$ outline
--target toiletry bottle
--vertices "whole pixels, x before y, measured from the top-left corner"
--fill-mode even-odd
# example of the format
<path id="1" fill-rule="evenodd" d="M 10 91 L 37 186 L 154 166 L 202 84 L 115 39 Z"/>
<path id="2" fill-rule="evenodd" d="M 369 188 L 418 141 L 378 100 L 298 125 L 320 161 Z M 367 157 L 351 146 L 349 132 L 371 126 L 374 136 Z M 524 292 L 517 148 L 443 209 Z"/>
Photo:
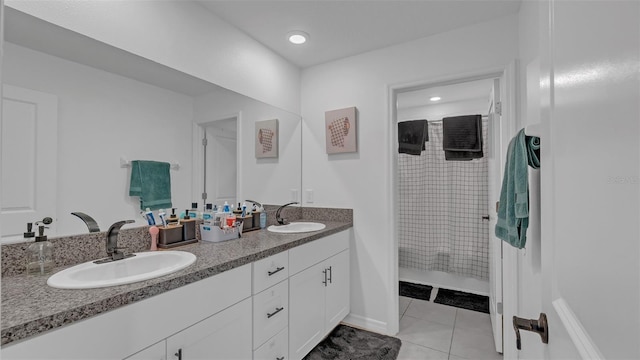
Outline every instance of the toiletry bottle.
<path id="1" fill-rule="evenodd" d="M 39 235 L 35 237 L 35 242 L 30 245 L 27 250 L 27 274 L 46 274 L 52 271 L 54 265 L 53 258 L 53 244 L 48 241 L 47 237 L 44 233 L 45 226 L 41 225 L 39 228 Z"/>
<path id="2" fill-rule="evenodd" d="M 210 225 L 214 222 L 213 217 L 214 215 L 213 208 L 212 204 L 208 203 L 206 206 L 205 212 L 203 214 L 203 221 L 205 225 Z"/>
<path id="3" fill-rule="evenodd" d="M 164 210 L 165 209 L 159 209 L 159 211 L 158 216 L 160 220 L 163 227 L 167 227 L 167 223 L 166 214 Z"/>
<path id="4" fill-rule="evenodd" d="M 247 207 L 246 203 L 243 203 L 242 207 L 242 211 L 241 215 L 243 218 L 247 216 L 248 215 L 247 212 Z"/>
<path id="5" fill-rule="evenodd" d="M 177 224 L 179 220 L 178 217 L 175 212 L 176 210 L 176 208 L 172 208 L 172 212 L 168 219 L 168 223 L 171 224 Z"/>
<path id="6" fill-rule="evenodd" d="M 200 216 L 200 212 L 197 209 L 198 205 L 197 202 L 192 202 L 192 207 L 189 211 L 189 217 L 192 219 L 198 219 L 203 218 Z"/>
<path id="7" fill-rule="evenodd" d="M 231 212 L 230 207 L 227 201 L 226 200 L 223 206 L 223 212 L 225 213 L 229 213 Z"/>
<path id="8" fill-rule="evenodd" d="M 148 223 L 148 225 L 156 225 L 155 219 L 153 213 L 148 206 L 145 211 L 145 215 Z"/>
<path id="9" fill-rule="evenodd" d="M 237 216 L 241 216 L 242 214 L 242 210 L 240 202 L 238 202 L 238 206 L 237 208 L 233 210 L 233 213 Z"/>
<path id="10" fill-rule="evenodd" d="M 259 209 L 260 213 L 260 228 L 262 229 L 266 228 L 267 216 L 265 209 L 264 209 L 261 205 Z"/>

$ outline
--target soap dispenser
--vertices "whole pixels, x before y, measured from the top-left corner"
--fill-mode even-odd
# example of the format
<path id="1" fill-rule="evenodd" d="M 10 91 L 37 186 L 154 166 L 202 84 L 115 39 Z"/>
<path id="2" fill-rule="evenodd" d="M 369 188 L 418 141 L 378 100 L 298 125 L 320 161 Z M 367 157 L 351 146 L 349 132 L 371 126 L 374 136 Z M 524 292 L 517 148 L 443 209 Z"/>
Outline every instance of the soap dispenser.
<path id="1" fill-rule="evenodd" d="M 44 233 L 45 226 L 41 225 L 38 228 L 38 236 L 35 237 L 35 242 L 30 245 L 27 250 L 27 273 L 30 274 L 40 275 L 50 273 L 54 266 L 53 255 L 53 244 L 48 241 L 47 237 Z"/>

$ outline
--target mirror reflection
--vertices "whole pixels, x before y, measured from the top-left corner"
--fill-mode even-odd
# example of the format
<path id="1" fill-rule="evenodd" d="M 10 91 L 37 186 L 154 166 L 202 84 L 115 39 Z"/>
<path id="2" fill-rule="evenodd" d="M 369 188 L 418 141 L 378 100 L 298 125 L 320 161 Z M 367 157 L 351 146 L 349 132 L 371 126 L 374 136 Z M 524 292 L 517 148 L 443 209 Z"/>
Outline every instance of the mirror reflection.
<path id="1" fill-rule="evenodd" d="M 145 225 L 146 221 L 140 214 L 140 198 L 128 196 L 132 160 L 150 160 L 170 163 L 171 200 L 178 213 L 190 208 L 195 201 L 202 211 L 205 202 L 220 204 L 226 201 L 231 204 L 250 199 L 272 204 L 299 200 L 301 177 L 301 121 L 300 116 L 155 63 L 5 7 L 6 12 L 3 69 L 1 226 L 3 242 L 21 241 L 29 223 L 34 223 L 48 216 L 54 219 L 46 233 L 50 236 L 89 233 L 86 223 L 71 213 L 84 213 L 94 219 L 100 230 L 121 219 L 135 219 L 137 224 Z M 255 152 L 256 140 L 256 122 L 278 119 L 278 158 L 257 158 Z"/>

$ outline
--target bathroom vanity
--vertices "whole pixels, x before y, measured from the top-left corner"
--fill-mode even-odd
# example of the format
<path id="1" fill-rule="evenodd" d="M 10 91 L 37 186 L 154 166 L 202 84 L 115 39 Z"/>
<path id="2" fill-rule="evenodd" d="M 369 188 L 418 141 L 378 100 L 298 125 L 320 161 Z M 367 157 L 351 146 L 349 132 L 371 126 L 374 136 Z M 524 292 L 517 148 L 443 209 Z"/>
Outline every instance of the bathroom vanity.
<path id="1" fill-rule="evenodd" d="M 262 230 L 245 234 L 242 238 L 220 243 L 201 242 L 178 248 L 196 255 L 197 261 L 188 268 L 166 276 L 132 284 L 97 289 L 75 290 L 54 289 L 46 285 L 46 277 L 20 275 L 4 277 L 2 283 L 2 359 L 241 359 L 301 359 L 335 327 L 349 312 L 349 244 L 352 237 L 352 221 L 321 221 L 327 226 L 324 230 L 306 233 L 278 234 Z"/>

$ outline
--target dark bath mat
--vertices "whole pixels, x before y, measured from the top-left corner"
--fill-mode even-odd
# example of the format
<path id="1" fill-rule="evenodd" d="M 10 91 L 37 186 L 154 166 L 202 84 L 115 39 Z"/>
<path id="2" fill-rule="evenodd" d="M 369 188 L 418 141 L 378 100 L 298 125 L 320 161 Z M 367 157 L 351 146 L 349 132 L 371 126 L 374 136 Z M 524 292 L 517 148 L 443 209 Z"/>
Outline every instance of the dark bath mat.
<path id="1" fill-rule="evenodd" d="M 397 358 L 401 345 L 401 341 L 396 338 L 354 328 L 344 325 L 338 325 L 333 331 L 302 360 L 394 360 Z"/>
<path id="2" fill-rule="evenodd" d="M 418 299 L 429 301 L 433 287 L 428 285 L 417 284 L 400 281 L 399 284 L 399 295 L 402 296 Z"/>
<path id="3" fill-rule="evenodd" d="M 489 314 L 489 297 L 480 295 L 440 288 L 433 302 L 447 305 L 461 308 L 485 313 Z"/>

